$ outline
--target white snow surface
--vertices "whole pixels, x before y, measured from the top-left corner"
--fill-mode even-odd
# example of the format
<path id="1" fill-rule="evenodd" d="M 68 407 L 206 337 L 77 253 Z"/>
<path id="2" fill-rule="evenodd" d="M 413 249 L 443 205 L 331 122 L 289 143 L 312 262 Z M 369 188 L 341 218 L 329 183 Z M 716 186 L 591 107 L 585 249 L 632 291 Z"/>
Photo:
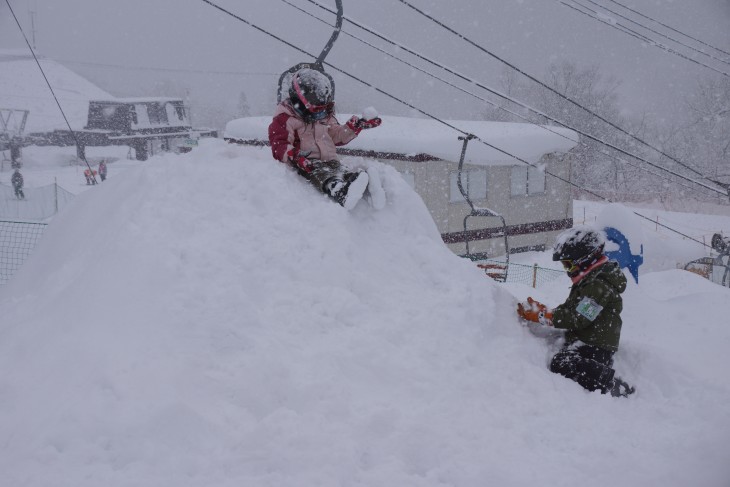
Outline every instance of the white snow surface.
<path id="1" fill-rule="evenodd" d="M 529 295 L 553 307 L 567 297 L 568 279 L 542 289 L 494 283 L 472 264 L 447 251 L 423 203 L 392 168 L 372 163 L 382 176 L 389 203 L 378 212 L 361 203 L 350 213 L 323 197 L 285 166 L 272 160 L 268 148 L 240 147 L 206 139 L 191 154 L 159 156 L 116 173 L 106 182 L 82 192 L 49 226 L 41 243 L 11 282 L 0 290 L 0 485 L 29 487 L 288 486 L 674 486 L 719 487 L 730 480 L 730 332 L 726 308 L 730 291 L 680 269 L 646 273 L 624 293 L 623 337 L 615 365 L 620 375 L 638 388 L 633 397 L 617 399 L 590 392 L 546 369 L 557 344 L 549 334 L 520 325 L 514 306 Z"/>
<path id="2" fill-rule="evenodd" d="M 543 155 L 554 152 L 563 153 L 577 146 L 578 136 L 574 131 L 558 127 L 544 127 L 532 124 L 477 121 L 446 121 L 450 125 L 464 132 L 474 134 L 493 148 L 478 140 L 470 141 L 465 157 L 465 162 L 484 165 L 515 164 L 524 164 L 508 154 L 518 157 L 531 163 L 537 163 Z M 463 142 L 457 138 L 463 134 L 435 120 L 381 115 L 382 123 L 380 127 L 364 131 L 355 139 L 348 144 L 346 148 L 409 154 L 425 153 L 446 161 L 459 162 Z M 230 121 L 226 126 L 223 137 L 246 140 L 268 140 L 267 130 L 272 117 L 249 117 Z M 337 114 L 337 119 L 342 123 L 350 118 L 353 114 Z"/>

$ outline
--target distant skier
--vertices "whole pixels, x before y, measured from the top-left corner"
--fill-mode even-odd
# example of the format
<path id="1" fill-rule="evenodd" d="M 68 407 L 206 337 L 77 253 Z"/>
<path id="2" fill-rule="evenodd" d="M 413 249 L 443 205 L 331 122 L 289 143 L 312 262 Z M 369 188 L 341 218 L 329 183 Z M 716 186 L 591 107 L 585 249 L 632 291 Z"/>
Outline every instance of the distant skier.
<path id="1" fill-rule="evenodd" d="M 98 169 L 98 173 L 102 182 L 105 181 L 107 174 L 107 167 L 105 162 L 103 159 L 99 162 Z"/>
<path id="2" fill-rule="evenodd" d="M 84 175 L 86 179 L 86 184 L 89 185 L 94 185 L 97 183 L 95 177 L 97 174 L 96 170 L 92 170 L 87 168 L 88 169 L 84 170 Z"/>
<path id="3" fill-rule="evenodd" d="M 605 240 L 600 233 L 587 226 L 578 226 L 560 234 L 554 247 L 553 260 L 560 260 L 573 283 L 569 296 L 565 302 L 552 310 L 529 297 L 525 303 L 518 304 L 518 315 L 527 320 L 566 330 L 564 347 L 552 358 L 550 370 L 575 381 L 589 391 L 599 390 L 615 397 L 626 396 L 634 392 L 633 388 L 614 375 L 613 356 L 618 349 L 622 324 L 621 313 L 623 306 L 621 294 L 626 288 L 626 278 L 616 262 L 610 261 L 604 253 Z"/>
<path id="4" fill-rule="evenodd" d="M 332 85 L 327 77 L 317 70 L 304 68 L 293 75 L 289 89 L 289 98 L 279 104 L 269 128 L 269 139 L 273 156 L 277 160 L 290 164 L 306 179 L 320 191 L 329 196 L 348 210 L 353 208 L 362 197 L 368 185 L 368 173 L 364 171 L 352 171 L 340 164 L 335 147 L 349 143 L 364 129 L 374 128 L 381 124 L 381 119 L 377 117 L 367 119 L 354 116 L 344 125 L 340 125 L 334 115 L 334 105 Z"/>
<path id="5" fill-rule="evenodd" d="M 22 174 L 18 171 L 20 170 L 16 168 L 11 178 L 11 182 L 14 189 L 15 195 L 18 199 L 24 199 L 24 191 L 23 193 L 24 180 Z"/>

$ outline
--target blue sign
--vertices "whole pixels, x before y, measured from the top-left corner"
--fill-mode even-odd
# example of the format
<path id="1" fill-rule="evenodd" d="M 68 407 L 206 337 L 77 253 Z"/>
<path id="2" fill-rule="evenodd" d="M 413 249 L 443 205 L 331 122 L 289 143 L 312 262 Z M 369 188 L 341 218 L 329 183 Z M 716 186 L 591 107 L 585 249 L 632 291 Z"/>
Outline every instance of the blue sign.
<path id="1" fill-rule="evenodd" d="M 636 255 L 632 254 L 628 239 L 618 230 L 612 227 L 606 227 L 604 230 L 608 240 L 615 243 L 619 246 L 618 250 L 605 252 L 609 259 L 618 262 L 621 268 L 627 268 L 638 285 L 638 269 L 643 263 L 643 245 L 640 246 L 640 253 Z"/>

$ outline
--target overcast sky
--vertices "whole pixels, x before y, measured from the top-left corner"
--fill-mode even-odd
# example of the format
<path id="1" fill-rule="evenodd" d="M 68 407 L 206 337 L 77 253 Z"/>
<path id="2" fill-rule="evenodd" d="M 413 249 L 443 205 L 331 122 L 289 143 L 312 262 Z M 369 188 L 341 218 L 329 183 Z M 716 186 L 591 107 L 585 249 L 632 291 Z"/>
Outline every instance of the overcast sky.
<path id="1" fill-rule="evenodd" d="M 114 95 L 122 96 L 149 94 L 153 86 L 181 95 L 185 90 L 219 108 L 236 106 L 240 92 L 244 91 L 255 114 L 271 113 L 278 73 L 298 62 L 312 59 L 197 0 L 10 0 L 30 37 L 30 8 L 36 10 L 36 47 L 40 54 L 60 61 Z M 581 66 L 596 65 L 622 82 L 619 91 L 623 110 L 638 116 L 644 112 L 670 119 L 679 115 L 676 105 L 701 77 L 723 77 L 702 67 L 648 45 L 561 5 L 558 0 L 409 0 L 453 28 L 525 70 L 541 78 L 549 62 L 572 61 Z M 504 66 L 394 0 L 343 0 L 345 15 L 466 75 L 496 88 Z M 332 64 L 431 113 L 450 118 L 475 118 L 481 109 L 474 99 L 426 77 L 343 34 L 326 60 Z M 730 52 L 730 0 L 618 0 L 643 13 Z M 319 54 L 332 29 L 279 0 L 217 0 L 220 5 L 313 54 Z M 347 77 L 333 72 L 337 83 L 337 98 L 340 111 L 355 111 L 372 104 L 382 113 L 409 114 L 409 109 Z M 0 48 L 23 48 L 25 44 L 9 14 L 5 0 L 0 0 Z M 333 23 L 334 17 L 304 0 L 286 0 Z M 345 30 L 394 53 L 388 45 L 345 23 Z M 610 8 L 620 9 L 609 0 L 593 0 Z M 317 0 L 334 9 L 335 0 Z"/>

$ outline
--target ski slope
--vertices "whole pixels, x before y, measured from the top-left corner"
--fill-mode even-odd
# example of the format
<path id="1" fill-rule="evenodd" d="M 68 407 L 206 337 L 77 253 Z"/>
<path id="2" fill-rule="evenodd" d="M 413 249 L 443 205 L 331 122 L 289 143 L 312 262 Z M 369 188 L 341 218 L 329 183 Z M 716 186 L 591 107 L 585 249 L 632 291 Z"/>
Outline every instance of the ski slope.
<path id="1" fill-rule="evenodd" d="M 33 487 L 354 486 L 710 486 L 728 485 L 730 444 L 730 332 L 726 309 L 730 291 L 679 269 L 648 273 L 626 290 L 622 348 L 616 357 L 617 372 L 639 389 L 629 400 L 585 392 L 577 384 L 550 373 L 546 366 L 557 345 L 553 336 L 520 325 L 514 311 L 517 300 L 530 295 L 556 306 L 567 294 L 567 279 L 545 290 L 499 285 L 445 248 L 424 204 L 391 167 L 378 165 L 390 201 L 378 212 L 361 203 L 351 213 L 324 198 L 263 149 L 239 147 L 207 139 L 192 154 L 157 156 L 79 194 L 48 228 L 44 238 L 12 282 L 0 289 L 0 485 Z"/>

